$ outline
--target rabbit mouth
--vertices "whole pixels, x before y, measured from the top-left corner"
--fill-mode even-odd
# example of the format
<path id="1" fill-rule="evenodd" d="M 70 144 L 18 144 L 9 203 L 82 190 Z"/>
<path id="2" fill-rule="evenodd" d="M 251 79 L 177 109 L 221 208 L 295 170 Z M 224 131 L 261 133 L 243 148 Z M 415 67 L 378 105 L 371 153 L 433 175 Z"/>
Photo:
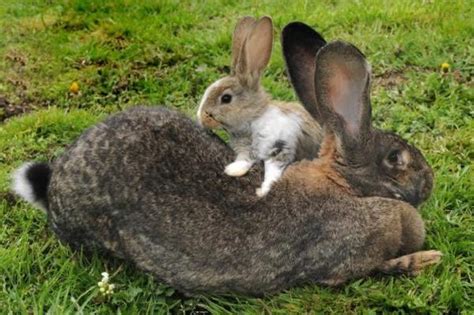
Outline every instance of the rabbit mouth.
<path id="1" fill-rule="evenodd" d="M 218 128 L 222 126 L 222 123 L 217 120 L 211 115 L 205 112 L 201 120 L 202 127 L 203 126 L 207 128 L 212 129 Z"/>

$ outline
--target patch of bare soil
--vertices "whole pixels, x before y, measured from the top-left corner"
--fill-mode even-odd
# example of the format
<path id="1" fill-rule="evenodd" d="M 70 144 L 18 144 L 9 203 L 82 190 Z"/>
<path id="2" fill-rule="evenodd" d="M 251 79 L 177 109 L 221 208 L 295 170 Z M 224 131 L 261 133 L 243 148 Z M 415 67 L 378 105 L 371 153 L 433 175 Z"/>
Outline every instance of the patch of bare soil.
<path id="1" fill-rule="evenodd" d="M 5 56 L 10 72 L 5 78 L 5 82 L 14 88 L 14 93 L 18 98 L 20 100 L 13 101 L 4 95 L 0 95 L 0 123 L 13 116 L 19 115 L 31 110 L 30 103 L 27 98 L 26 93 L 28 87 L 27 83 L 24 79 L 25 76 L 24 69 L 28 61 L 27 57 L 21 52 L 17 50 L 8 51 Z"/>
<path id="2" fill-rule="evenodd" d="M 387 71 L 387 72 L 377 75 L 375 75 L 373 84 L 375 85 L 373 86 L 379 86 L 390 89 L 398 86 L 407 80 L 408 79 L 404 76 L 402 71 Z"/>
<path id="3" fill-rule="evenodd" d="M 30 110 L 30 108 L 26 103 L 18 104 L 11 104 L 6 97 L 0 95 L 0 122 L 2 122 L 10 117 L 22 114 Z"/>

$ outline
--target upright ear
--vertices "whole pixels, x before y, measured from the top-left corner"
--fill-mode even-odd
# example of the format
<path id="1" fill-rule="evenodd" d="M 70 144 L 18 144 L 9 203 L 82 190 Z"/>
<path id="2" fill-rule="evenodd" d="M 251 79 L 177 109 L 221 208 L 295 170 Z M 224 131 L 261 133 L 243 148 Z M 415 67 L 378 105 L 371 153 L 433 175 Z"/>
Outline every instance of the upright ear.
<path id="1" fill-rule="evenodd" d="M 298 97 L 301 101 L 307 110 L 318 122 L 322 123 L 320 115 L 317 108 L 315 90 L 314 86 L 315 62 L 317 53 L 326 43 L 323 37 L 309 26 L 300 22 L 292 22 L 284 27 L 282 34 L 282 47 L 289 77 Z"/>
<path id="2" fill-rule="evenodd" d="M 261 76 L 270 59 L 273 45 L 273 25 L 270 17 L 263 17 L 255 22 L 246 39 L 243 44 L 240 56 L 236 68 L 236 74 L 246 81 L 252 86 L 258 85 Z"/>
<path id="3" fill-rule="evenodd" d="M 352 147 L 366 143 L 370 136 L 371 126 L 370 83 L 370 67 L 362 53 L 353 45 L 340 41 L 336 41 L 328 44 L 320 50 L 316 58 L 315 89 L 317 103 L 326 125 L 330 129 L 341 139 L 346 147 Z"/>
<path id="4" fill-rule="evenodd" d="M 232 72 L 235 73 L 235 69 L 238 63 L 242 49 L 243 44 L 254 25 L 256 19 L 246 16 L 239 20 L 234 30 L 233 36 L 232 47 Z"/>

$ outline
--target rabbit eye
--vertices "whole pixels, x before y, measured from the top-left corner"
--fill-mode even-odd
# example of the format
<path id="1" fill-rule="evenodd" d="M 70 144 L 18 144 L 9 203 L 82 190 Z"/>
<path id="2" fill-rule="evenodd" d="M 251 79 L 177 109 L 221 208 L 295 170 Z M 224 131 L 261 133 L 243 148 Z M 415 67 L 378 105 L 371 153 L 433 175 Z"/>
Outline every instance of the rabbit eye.
<path id="1" fill-rule="evenodd" d="M 404 150 L 394 149 L 396 150 L 393 150 L 388 154 L 386 158 L 386 162 L 392 167 L 398 167 L 396 168 L 402 167 L 408 163 L 409 159 L 409 153 Z"/>
<path id="2" fill-rule="evenodd" d="M 399 150 L 392 150 L 387 157 L 388 162 L 391 164 L 398 164 L 400 152 Z"/>
<path id="3" fill-rule="evenodd" d="M 221 96 L 221 103 L 226 104 L 230 103 L 232 100 L 232 95 L 228 94 L 225 94 Z"/>
<path id="4" fill-rule="evenodd" d="M 384 164 L 389 168 L 392 169 L 394 168 L 398 170 L 406 170 L 410 162 L 410 155 L 408 151 L 406 150 L 395 149 L 389 152 L 389 153 L 384 160 Z"/>

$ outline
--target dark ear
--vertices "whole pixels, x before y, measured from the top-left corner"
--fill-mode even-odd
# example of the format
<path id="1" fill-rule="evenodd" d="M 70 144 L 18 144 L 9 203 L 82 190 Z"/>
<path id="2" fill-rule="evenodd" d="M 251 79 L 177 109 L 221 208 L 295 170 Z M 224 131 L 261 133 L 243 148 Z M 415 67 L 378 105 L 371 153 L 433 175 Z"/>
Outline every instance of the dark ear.
<path id="1" fill-rule="evenodd" d="M 246 16 L 239 20 L 234 30 L 233 36 L 232 47 L 232 72 L 235 72 L 235 68 L 237 64 L 240 57 L 240 52 L 241 54 L 243 44 L 253 26 L 255 22 L 254 18 Z"/>
<path id="2" fill-rule="evenodd" d="M 270 59 L 273 45 L 273 26 L 271 18 L 265 16 L 254 23 L 252 28 L 249 32 L 247 37 L 244 42 L 238 62 L 235 69 L 236 74 L 252 86 L 258 86 L 259 81 L 262 74 Z"/>
<path id="3" fill-rule="evenodd" d="M 370 67 L 362 53 L 353 45 L 340 41 L 336 41 L 328 44 L 320 50 L 316 57 L 315 88 L 316 97 L 320 112 L 325 122 L 326 127 L 330 129 L 343 140 L 343 145 L 352 146 L 365 143 L 370 135 L 371 124 L 370 87 Z"/>
<path id="4" fill-rule="evenodd" d="M 316 103 L 316 96 L 314 92 L 314 79 L 316 54 L 326 43 L 323 37 L 309 26 L 300 22 L 292 22 L 284 27 L 282 34 L 282 46 L 284 57 L 287 67 L 288 75 L 297 95 L 307 110 L 317 121 L 321 123 L 319 114 Z"/>

